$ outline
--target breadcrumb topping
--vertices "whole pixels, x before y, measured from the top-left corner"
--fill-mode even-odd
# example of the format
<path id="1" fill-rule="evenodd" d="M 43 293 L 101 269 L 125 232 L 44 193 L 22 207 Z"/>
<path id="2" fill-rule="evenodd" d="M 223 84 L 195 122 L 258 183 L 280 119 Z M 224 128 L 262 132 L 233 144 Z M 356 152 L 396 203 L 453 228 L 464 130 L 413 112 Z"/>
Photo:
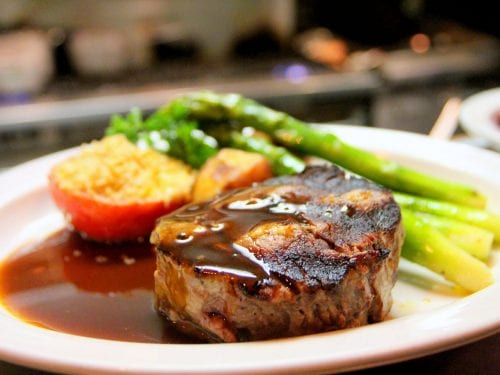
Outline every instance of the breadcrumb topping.
<path id="1" fill-rule="evenodd" d="M 65 160 L 54 168 L 53 175 L 62 189 L 80 193 L 102 201 L 119 204 L 138 202 L 168 201 L 181 198 L 189 201 L 195 176 L 191 168 L 182 162 L 152 150 L 140 148 L 131 143 L 123 135 L 114 135 L 82 146 L 82 150 L 79 154 Z"/>

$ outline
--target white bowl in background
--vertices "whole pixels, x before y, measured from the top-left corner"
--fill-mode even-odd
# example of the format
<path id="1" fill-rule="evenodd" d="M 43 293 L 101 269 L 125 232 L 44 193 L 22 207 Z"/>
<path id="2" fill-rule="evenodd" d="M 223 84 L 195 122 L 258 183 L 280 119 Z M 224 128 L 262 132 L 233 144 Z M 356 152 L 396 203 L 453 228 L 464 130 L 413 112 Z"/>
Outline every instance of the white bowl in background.
<path id="1" fill-rule="evenodd" d="M 466 133 L 474 137 L 478 137 L 484 139 L 488 145 L 500 152 L 500 125 L 495 118 L 500 111 L 500 87 L 480 92 L 469 97 L 463 102 L 459 117 L 459 121 L 462 128 Z"/>

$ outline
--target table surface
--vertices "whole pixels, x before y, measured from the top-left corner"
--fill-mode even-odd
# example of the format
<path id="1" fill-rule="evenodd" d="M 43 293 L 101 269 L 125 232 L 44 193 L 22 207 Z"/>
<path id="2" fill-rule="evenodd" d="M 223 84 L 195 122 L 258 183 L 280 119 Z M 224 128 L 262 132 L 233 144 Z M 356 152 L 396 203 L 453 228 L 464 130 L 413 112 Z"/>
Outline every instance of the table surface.
<path id="1" fill-rule="evenodd" d="M 405 372 L 410 370 L 415 373 L 447 375 L 454 375 L 458 374 L 465 375 L 487 375 L 500 374 L 500 332 L 479 341 L 450 350 L 416 359 L 355 372 L 352 374 L 375 374 L 382 373 L 386 374 L 397 373 L 405 374 Z M 0 374 L 5 375 L 23 375 L 27 374 L 40 375 L 49 373 L 11 364 L 6 362 L 0 361 Z"/>

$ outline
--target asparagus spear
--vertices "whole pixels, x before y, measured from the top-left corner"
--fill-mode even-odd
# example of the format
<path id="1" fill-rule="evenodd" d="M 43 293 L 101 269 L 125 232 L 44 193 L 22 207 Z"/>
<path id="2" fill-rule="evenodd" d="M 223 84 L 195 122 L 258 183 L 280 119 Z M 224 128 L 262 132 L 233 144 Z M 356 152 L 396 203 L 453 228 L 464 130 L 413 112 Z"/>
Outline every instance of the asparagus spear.
<path id="1" fill-rule="evenodd" d="M 487 230 L 492 232 L 496 241 L 500 241 L 500 216 L 488 211 L 473 208 L 427 198 L 418 197 L 400 193 L 394 193 L 394 197 L 399 205 L 412 210 L 446 217 L 473 225 Z"/>
<path id="2" fill-rule="evenodd" d="M 231 121 L 236 122 L 243 126 L 251 126 L 269 134 L 276 140 L 291 149 L 302 153 L 314 155 L 338 164 L 343 167 L 392 189 L 458 203 L 475 207 L 484 207 L 486 201 L 485 197 L 470 187 L 457 183 L 440 179 L 405 167 L 391 161 L 381 158 L 374 154 L 346 144 L 333 134 L 319 131 L 310 127 L 305 123 L 286 114 L 266 107 L 252 100 L 236 94 L 219 94 L 211 92 L 199 92 L 179 97 L 163 109 L 168 112 L 172 107 L 184 107 L 189 116 L 194 119 L 205 119 L 219 121 Z"/>
<path id="3" fill-rule="evenodd" d="M 436 216 L 431 214 L 427 214 L 418 212 L 412 212 L 418 219 L 427 224 L 432 226 L 440 232 L 453 243 L 477 258 L 484 261 L 488 258 L 492 245 L 494 236 L 493 233 L 484 229 L 455 220 L 440 216 Z"/>
<path id="4" fill-rule="evenodd" d="M 406 236 L 402 251 L 402 256 L 431 270 L 442 275 L 448 280 L 453 282 L 472 292 L 480 290 L 493 283 L 494 279 L 490 270 L 485 264 L 472 256 L 451 242 L 442 234 L 431 226 L 420 219 L 408 210 L 403 210 L 403 218 L 405 226 Z"/>
<path id="5" fill-rule="evenodd" d="M 291 153 L 285 148 L 274 145 L 271 141 L 262 137 L 255 136 L 242 131 L 232 130 L 228 124 L 222 125 L 219 124 L 206 127 L 208 133 L 216 138 L 222 144 L 227 146 L 261 154 L 265 156 L 270 161 L 274 175 L 283 175 L 299 173 L 303 171 L 305 167 L 305 162 L 301 159 Z"/>

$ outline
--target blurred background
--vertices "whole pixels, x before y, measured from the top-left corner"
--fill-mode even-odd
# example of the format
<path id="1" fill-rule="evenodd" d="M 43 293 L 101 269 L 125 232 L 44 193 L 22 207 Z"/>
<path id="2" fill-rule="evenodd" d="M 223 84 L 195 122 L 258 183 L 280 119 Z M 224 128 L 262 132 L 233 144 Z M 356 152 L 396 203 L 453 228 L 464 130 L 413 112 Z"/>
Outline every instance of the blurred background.
<path id="1" fill-rule="evenodd" d="M 459 5 L 452 1 L 396 0 L 376 1 L 262 0 L 106 0 L 0 0 L 0 168 L 6 168 L 31 158 L 101 137 L 111 114 L 127 112 L 134 105 L 148 113 L 180 93 L 199 89 L 238 92 L 310 122 L 335 122 L 405 130 L 428 134 L 449 98 L 464 98 L 478 91 L 500 86 L 500 26 L 493 2 L 477 0 Z"/>

